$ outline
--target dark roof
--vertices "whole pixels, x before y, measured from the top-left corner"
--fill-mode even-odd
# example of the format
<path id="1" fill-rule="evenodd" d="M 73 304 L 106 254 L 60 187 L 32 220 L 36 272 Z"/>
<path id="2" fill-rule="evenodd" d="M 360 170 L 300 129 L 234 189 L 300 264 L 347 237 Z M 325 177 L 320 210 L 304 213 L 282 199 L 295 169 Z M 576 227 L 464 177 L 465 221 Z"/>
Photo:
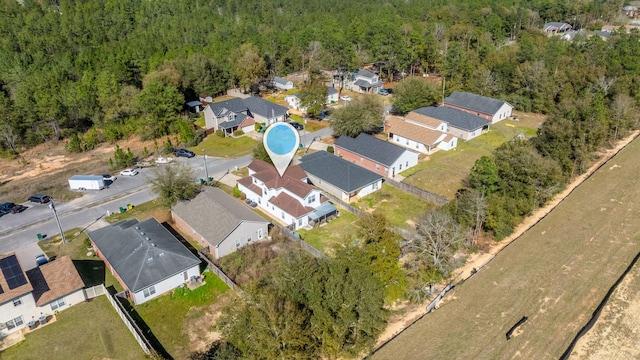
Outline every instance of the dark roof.
<path id="1" fill-rule="evenodd" d="M 543 29 L 546 31 L 553 29 L 551 28 L 556 28 L 560 31 L 561 31 L 572 28 L 571 27 L 571 25 L 567 23 L 561 22 L 549 22 L 544 24 Z"/>
<path id="2" fill-rule="evenodd" d="M 11 273 L 5 274 L 5 271 L 0 271 L 0 305 L 19 296 L 23 295 L 32 291 L 33 287 L 31 283 L 25 274 L 15 253 L 13 253 L 0 257 L 0 260 L 6 261 L 7 263 L 11 265 Z M 20 274 L 24 277 L 26 281 L 17 283 L 19 286 L 9 286 L 8 278 L 16 276 Z"/>
<path id="3" fill-rule="evenodd" d="M 238 113 L 233 116 L 232 117 L 233 120 L 225 121 L 220 123 L 219 126 L 224 129 L 228 129 L 240 126 L 247 118 L 249 118 L 250 117 L 245 114 L 241 113 Z"/>
<path id="4" fill-rule="evenodd" d="M 203 189 L 194 199 L 177 203 L 172 209 L 172 211 L 214 246 L 218 245 L 235 229 L 243 222 L 255 222 L 268 223 L 268 221 L 262 218 L 256 213 L 240 203 L 235 199 L 218 188 L 208 187 L 203 187 Z"/>
<path id="5" fill-rule="evenodd" d="M 269 189 L 275 189 L 284 188 L 301 198 L 305 198 L 314 188 L 302 180 L 306 178 L 306 174 L 302 168 L 298 165 L 289 166 L 281 177 L 274 166 L 263 161 L 259 160 L 253 160 L 248 167 L 254 173 L 249 176 L 249 178 L 255 178 L 263 182 Z"/>
<path id="6" fill-rule="evenodd" d="M 448 97 L 444 99 L 444 104 L 449 104 L 458 107 L 489 115 L 494 115 L 506 102 L 504 101 L 466 92 L 454 92 Z"/>
<path id="7" fill-rule="evenodd" d="M 260 115 L 266 118 L 271 118 L 283 115 L 288 112 L 288 108 L 263 99 L 259 97 L 253 96 L 242 100 L 251 113 Z"/>
<path id="8" fill-rule="evenodd" d="M 482 128 L 490 123 L 488 120 L 464 111 L 444 106 L 438 107 L 424 107 L 413 111 L 414 112 L 447 122 L 450 126 L 467 131 L 474 131 Z"/>
<path id="9" fill-rule="evenodd" d="M 148 287 L 189 269 L 199 264 L 200 260 L 187 249 L 182 243 L 154 218 L 151 218 L 140 222 L 136 219 L 123 221 L 91 232 L 88 235 L 119 277 L 131 291 L 138 292 Z"/>
<path id="10" fill-rule="evenodd" d="M 327 92 L 328 95 L 337 94 L 339 93 L 339 91 L 333 87 L 329 86 Z"/>
<path id="11" fill-rule="evenodd" d="M 379 86 L 383 84 L 382 82 L 370 82 L 365 80 L 359 79 L 354 82 L 355 85 L 365 88 L 370 88 L 375 86 Z"/>
<path id="12" fill-rule="evenodd" d="M 404 148 L 383 140 L 379 139 L 367 134 L 361 133 L 355 139 L 344 135 L 337 139 L 334 145 L 367 158 L 374 161 L 387 166 L 391 166 L 405 151 L 409 151 Z"/>
<path id="13" fill-rule="evenodd" d="M 309 174 L 319 178 L 326 182 L 331 184 L 348 193 L 358 190 L 366 186 L 383 178 L 382 176 L 325 151 L 320 151 L 302 157 L 300 166 Z"/>
<path id="14" fill-rule="evenodd" d="M 243 101 L 243 99 L 237 98 L 233 98 L 222 102 L 212 103 L 208 105 L 216 116 L 220 116 L 225 110 L 228 110 L 237 113 L 246 112 L 248 109 L 247 105 Z"/>

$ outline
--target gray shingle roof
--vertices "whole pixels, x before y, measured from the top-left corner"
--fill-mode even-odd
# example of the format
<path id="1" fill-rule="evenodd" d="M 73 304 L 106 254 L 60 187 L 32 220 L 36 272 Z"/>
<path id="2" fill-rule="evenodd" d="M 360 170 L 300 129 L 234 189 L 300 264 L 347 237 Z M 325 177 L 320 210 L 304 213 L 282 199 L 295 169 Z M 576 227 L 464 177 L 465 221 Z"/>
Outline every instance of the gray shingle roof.
<path id="1" fill-rule="evenodd" d="M 338 90 L 333 87 L 329 86 L 327 92 L 328 95 L 338 94 L 339 92 Z"/>
<path id="2" fill-rule="evenodd" d="M 320 151 L 302 157 L 300 166 L 309 174 L 319 178 L 326 182 L 331 184 L 348 193 L 355 191 L 382 179 L 382 176 L 325 151 Z"/>
<path id="3" fill-rule="evenodd" d="M 140 222 L 136 219 L 124 221 L 90 232 L 89 236 L 117 274 L 131 291 L 138 292 L 148 287 L 189 269 L 199 264 L 200 260 L 194 255 L 176 238 L 154 218 L 151 218 Z"/>
<path id="4" fill-rule="evenodd" d="M 488 120 L 461 110 L 451 108 L 444 106 L 438 107 L 425 107 L 414 110 L 414 112 L 447 122 L 450 126 L 467 131 L 474 131 L 482 128 L 490 123 Z"/>
<path id="5" fill-rule="evenodd" d="M 242 113 L 240 113 L 235 115 L 235 119 L 234 117 L 233 120 L 221 122 L 219 126 L 224 129 L 229 129 L 235 127 L 240 126 L 244 120 L 248 118 L 248 116 Z"/>
<path id="6" fill-rule="evenodd" d="M 221 114 L 224 110 L 229 110 L 235 113 L 247 112 L 248 108 L 247 105 L 242 101 L 244 99 L 234 98 L 228 100 L 216 103 L 212 103 L 208 105 L 217 117 Z"/>
<path id="7" fill-rule="evenodd" d="M 242 100 L 251 113 L 257 114 L 266 118 L 271 118 L 280 116 L 285 114 L 288 112 L 288 108 L 271 102 L 255 96 L 253 96 Z"/>
<path id="8" fill-rule="evenodd" d="M 369 88 L 382 85 L 384 83 L 380 82 L 371 82 L 360 79 L 359 79 L 354 82 L 355 85 L 365 88 Z"/>
<path id="9" fill-rule="evenodd" d="M 378 139 L 368 134 L 361 133 L 355 139 L 344 135 L 336 140 L 335 145 L 374 161 L 387 166 L 391 166 L 405 151 L 409 151 L 404 148 L 383 140 Z"/>
<path id="10" fill-rule="evenodd" d="M 192 200 L 179 202 L 171 210 L 190 226 L 203 236 L 214 246 L 218 245 L 221 242 L 236 228 L 243 222 L 254 222 L 269 223 L 267 221 L 218 188 L 204 187 L 202 191 Z"/>
<path id="11" fill-rule="evenodd" d="M 373 80 L 376 76 L 376 75 L 364 69 L 358 69 L 354 74 L 354 76 L 358 76 L 366 78 Z"/>
<path id="12" fill-rule="evenodd" d="M 448 97 L 444 99 L 444 104 L 448 104 L 473 111 L 485 114 L 494 115 L 506 102 L 504 101 L 466 92 L 454 92 Z"/>

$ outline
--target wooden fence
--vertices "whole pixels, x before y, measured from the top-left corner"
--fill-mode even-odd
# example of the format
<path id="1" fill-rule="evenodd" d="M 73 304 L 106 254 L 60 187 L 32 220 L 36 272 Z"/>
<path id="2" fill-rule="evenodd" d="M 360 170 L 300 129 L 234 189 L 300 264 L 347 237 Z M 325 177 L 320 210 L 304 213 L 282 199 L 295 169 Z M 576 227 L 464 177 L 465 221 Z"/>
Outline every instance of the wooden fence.
<path id="1" fill-rule="evenodd" d="M 402 182 L 398 182 L 392 179 L 386 178 L 385 183 L 411 194 L 433 202 L 439 205 L 443 205 L 448 203 L 450 201 L 446 198 L 441 196 L 418 188 L 412 185 Z"/>
<path id="2" fill-rule="evenodd" d="M 205 247 L 205 248 L 198 250 L 198 256 L 207 263 L 212 272 L 214 273 L 233 290 L 240 296 L 243 297 L 247 294 L 234 282 L 218 267 L 209 259 L 207 255 L 210 252 L 209 247 Z"/>
<path id="3" fill-rule="evenodd" d="M 326 255 L 312 246 L 307 243 L 300 238 L 295 236 L 291 230 L 285 227 L 275 224 L 282 232 L 288 239 L 299 244 L 304 250 L 310 253 L 313 257 L 319 258 L 326 257 Z"/>

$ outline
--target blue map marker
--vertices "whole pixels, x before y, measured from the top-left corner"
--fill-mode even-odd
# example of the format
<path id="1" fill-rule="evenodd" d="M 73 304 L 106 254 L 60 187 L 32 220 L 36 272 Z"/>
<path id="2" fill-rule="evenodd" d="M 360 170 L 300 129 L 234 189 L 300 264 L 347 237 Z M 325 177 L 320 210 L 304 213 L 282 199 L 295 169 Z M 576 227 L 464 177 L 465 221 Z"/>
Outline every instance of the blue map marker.
<path id="1" fill-rule="evenodd" d="M 279 122 L 270 126 L 266 131 L 263 138 L 263 144 L 272 161 L 281 177 L 283 175 L 294 156 L 300 144 L 300 138 L 297 130 L 287 123 Z"/>

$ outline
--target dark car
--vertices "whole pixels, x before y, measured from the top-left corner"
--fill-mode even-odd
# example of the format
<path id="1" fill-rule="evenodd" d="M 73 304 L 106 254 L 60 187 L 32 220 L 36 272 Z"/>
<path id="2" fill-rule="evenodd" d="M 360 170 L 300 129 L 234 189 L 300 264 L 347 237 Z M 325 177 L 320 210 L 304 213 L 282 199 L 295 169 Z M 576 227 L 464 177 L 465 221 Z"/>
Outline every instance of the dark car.
<path id="1" fill-rule="evenodd" d="M 297 130 L 302 130 L 304 129 L 303 125 L 297 122 L 295 122 L 291 121 L 293 122 L 288 123 Z"/>
<path id="2" fill-rule="evenodd" d="M 5 213 L 19 213 L 27 209 L 27 207 L 23 205 L 16 204 L 11 202 L 7 202 L 0 205 L 0 211 L 4 212 Z"/>
<path id="3" fill-rule="evenodd" d="M 177 149 L 173 151 L 173 154 L 177 157 L 184 157 L 191 158 L 195 156 L 195 153 L 186 149 Z"/>
<path id="4" fill-rule="evenodd" d="M 43 194 L 34 194 L 28 198 L 28 201 L 42 204 L 47 203 L 52 199 L 47 195 Z"/>

